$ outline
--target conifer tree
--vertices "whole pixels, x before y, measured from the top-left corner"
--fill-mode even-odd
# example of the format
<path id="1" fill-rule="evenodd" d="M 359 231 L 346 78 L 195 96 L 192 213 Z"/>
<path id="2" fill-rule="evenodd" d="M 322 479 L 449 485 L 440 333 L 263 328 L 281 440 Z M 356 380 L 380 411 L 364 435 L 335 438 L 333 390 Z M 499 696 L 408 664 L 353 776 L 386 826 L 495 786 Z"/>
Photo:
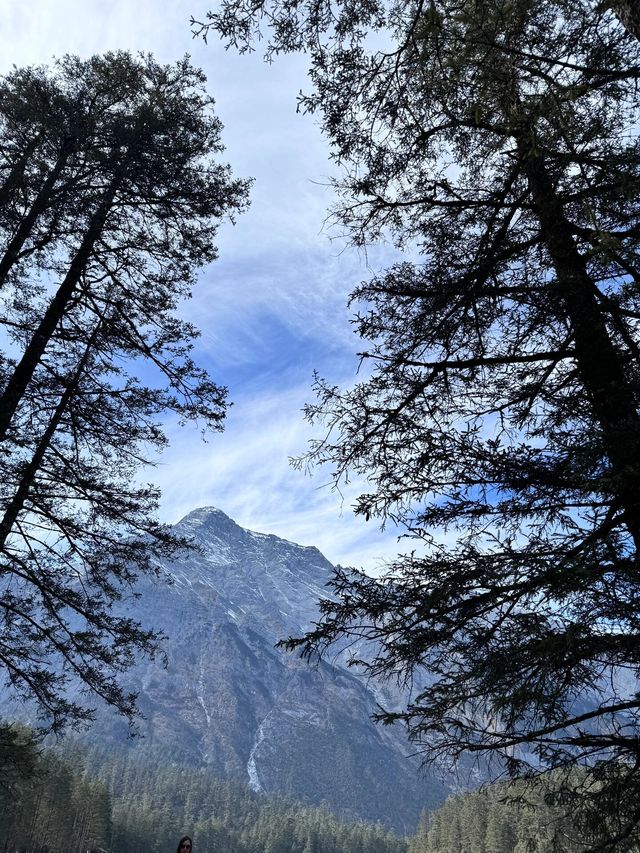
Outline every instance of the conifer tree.
<path id="1" fill-rule="evenodd" d="M 588 766 L 590 781 L 580 789 L 583 820 L 611 846 L 628 844 L 638 825 L 640 590 L 640 313 L 638 87 L 640 52 L 633 19 L 637 4 L 518 0 L 333 3 L 329 0 L 223 0 L 201 26 L 244 50 L 269 29 L 267 54 L 307 49 L 314 91 L 301 98 L 301 107 L 318 113 L 337 160 L 345 167 L 336 219 L 357 246 L 386 235 L 415 258 L 395 265 L 356 288 L 357 329 L 364 343 L 365 378 L 349 389 L 319 379 L 308 417 L 324 429 L 304 463 L 331 465 L 336 485 L 355 473 L 367 483 L 354 508 L 362 517 L 397 521 L 418 542 L 390 566 L 386 584 L 357 571 L 338 570 L 334 583 L 338 603 L 326 601 L 318 629 L 289 643 L 311 657 L 337 640 L 372 641 L 371 655 L 359 654 L 373 675 L 424 684 L 405 711 L 379 714 L 383 722 L 403 721 L 427 759 L 486 753 L 516 776 L 552 766 Z"/>
<path id="2" fill-rule="evenodd" d="M 65 690 L 70 678 L 132 719 L 136 697 L 121 690 L 116 676 L 140 653 L 155 653 L 158 636 L 112 609 L 112 604 L 130 593 L 138 573 L 152 571 L 154 552 L 171 553 L 182 544 L 155 520 L 157 490 L 137 484 L 136 471 L 166 443 L 157 419 L 166 412 L 201 421 L 204 429 L 219 429 L 225 410 L 225 394 L 190 357 L 196 330 L 175 314 L 180 300 L 188 296 L 199 268 L 217 257 L 213 239 L 220 220 L 244 208 L 248 184 L 231 178 L 228 166 L 219 163 L 221 128 L 204 87 L 204 76 L 186 60 L 162 67 L 151 57 L 118 52 L 86 60 L 66 56 L 51 69 L 22 69 L 0 80 L 0 178 L 7 199 L 0 220 L 0 320 L 8 346 L 0 367 L 0 451 L 4 463 L 0 499 L 0 668 L 18 695 L 38 701 L 44 729 L 90 720 L 93 708 Z"/>

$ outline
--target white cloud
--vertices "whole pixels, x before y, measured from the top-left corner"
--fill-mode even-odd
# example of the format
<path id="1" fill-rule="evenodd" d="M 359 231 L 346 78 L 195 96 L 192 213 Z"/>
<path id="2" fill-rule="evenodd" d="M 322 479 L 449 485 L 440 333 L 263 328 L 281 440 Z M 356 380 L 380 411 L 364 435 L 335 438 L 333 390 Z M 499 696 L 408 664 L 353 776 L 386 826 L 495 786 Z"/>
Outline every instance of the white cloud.
<path id="1" fill-rule="evenodd" d="M 359 346 L 351 321 L 353 313 L 347 306 L 348 293 L 368 274 L 354 252 L 337 253 L 322 237 L 317 244 L 293 249 L 272 250 L 264 246 L 225 251 L 220 260 L 207 269 L 194 291 L 194 297 L 185 308 L 185 313 L 203 333 L 201 345 L 217 365 L 227 362 L 235 365 L 248 363 L 266 350 L 270 332 L 275 334 L 277 325 L 293 339 L 307 342 L 310 356 L 317 360 L 311 367 L 318 367 L 328 358 L 333 359 L 338 351 L 355 368 L 355 353 Z"/>
<path id="2" fill-rule="evenodd" d="M 214 379 L 229 384 L 234 403 L 224 434 L 203 445 L 195 428 L 169 427 L 171 446 L 156 471 L 142 473 L 163 487 L 163 519 L 173 522 L 197 506 L 214 504 L 245 526 L 318 547 L 334 562 L 375 567 L 381 557 L 396 555 L 396 535 L 354 518 L 350 509 L 356 486 L 342 499 L 322 485 L 327 478 L 322 471 L 311 479 L 290 468 L 287 457 L 304 451 L 309 432 L 299 410 L 309 397 L 312 368 L 335 381 L 355 373 L 357 341 L 352 334 L 346 302 L 347 295 L 367 273 L 365 259 L 328 240 L 322 228 L 332 193 L 323 185 L 333 170 L 326 146 L 312 118 L 295 114 L 297 91 L 307 86 L 305 59 L 283 56 L 270 67 L 258 55 L 238 56 L 212 40 L 208 46 L 190 36 L 189 17 L 205 14 L 209 0 L 32 0 L 28 3 L 6 3 L 0 35 L 0 73 L 13 65 L 44 64 L 68 52 L 85 56 L 115 48 L 153 52 L 160 61 L 171 62 L 190 52 L 194 63 L 204 68 L 224 126 L 225 155 L 237 176 L 255 176 L 251 210 L 233 227 L 224 223 L 217 237 L 221 258 L 203 274 L 185 313 L 204 332 L 194 355 L 211 367 Z M 385 249 L 372 254 L 373 265 L 384 262 Z"/>
<path id="3" fill-rule="evenodd" d="M 171 445 L 152 477 L 163 490 L 163 519 L 173 523 L 196 506 L 215 505 L 242 525 L 261 532 L 272 533 L 304 545 L 315 545 L 334 563 L 363 566 L 372 570 L 378 567 L 382 558 L 390 558 L 398 554 L 397 533 L 390 530 L 381 533 L 375 523 L 353 518 L 350 506 L 360 485 L 356 480 L 340 495 L 328 488 L 329 473 L 319 469 L 311 477 L 289 466 L 289 457 L 304 453 L 312 429 L 302 420 L 301 407 L 312 396 L 308 387 L 299 387 L 276 393 L 272 391 L 240 401 L 232 408 L 225 433 L 211 437 L 206 444 L 198 441 L 193 429 L 168 426 Z"/>

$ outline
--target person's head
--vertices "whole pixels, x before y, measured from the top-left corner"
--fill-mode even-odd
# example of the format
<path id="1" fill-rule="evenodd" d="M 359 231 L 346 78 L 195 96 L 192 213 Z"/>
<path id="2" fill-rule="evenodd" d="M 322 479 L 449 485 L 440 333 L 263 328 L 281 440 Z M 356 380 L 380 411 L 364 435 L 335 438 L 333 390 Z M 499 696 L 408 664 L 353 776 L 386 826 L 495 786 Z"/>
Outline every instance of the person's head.
<path id="1" fill-rule="evenodd" d="M 192 839 L 188 836 L 184 835 L 178 843 L 177 853 L 191 853 L 192 849 Z"/>

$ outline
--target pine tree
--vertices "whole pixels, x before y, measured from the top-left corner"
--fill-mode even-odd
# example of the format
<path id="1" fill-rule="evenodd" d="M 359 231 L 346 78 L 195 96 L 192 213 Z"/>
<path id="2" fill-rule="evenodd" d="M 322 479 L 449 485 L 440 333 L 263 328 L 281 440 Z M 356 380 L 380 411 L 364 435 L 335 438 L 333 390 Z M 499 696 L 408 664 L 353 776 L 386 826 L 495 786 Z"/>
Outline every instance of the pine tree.
<path id="1" fill-rule="evenodd" d="M 121 690 L 116 676 L 140 653 L 155 653 L 158 636 L 112 610 L 112 604 L 130 593 L 138 573 L 153 571 L 153 553 L 171 553 L 183 544 L 153 519 L 159 494 L 152 486 L 136 486 L 135 471 L 166 443 L 158 417 L 172 411 L 184 419 L 200 419 L 205 429 L 220 429 L 226 395 L 190 357 L 195 329 L 174 314 L 179 301 L 189 295 L 198 268 L 216 258 L 213 236 L 220 220 L 244 207 L 247 183 L 231 179 L 228 166 L 217 164 L 221 129 L 204 88 L 204 76 L 185 59 L 172 67 L 120 52 L 85 60 L 67 56 L 51 70 L 29 69 L 13 72 L 0 82 L 0 171 L 8 201 L 0 220 L 0 320 L 11 349 L 0 366 L 0 450 L 4 462 L 0 495 L 0 666 L 19 695 L 38 702 L 46 729 L 90 719 L 93 710 L 66 693 L 67 678 L 76 680 L 131 719 L 135 712 L 135 697 Z"/>
<path id="2" fill-rule="evenodd" d="M 301 105 L 319 113 L 337 159 L 346 166 L 336 218 L 357 246 L 386 235 L 419 259 L 397 264 L 356 289 L 358 331 L 364 342 L 365 379 L 345 390 L 319 379 L 309 418 L 324 429 L 304 463 L 331 465 L 336 485 L 355 473 L 368 484 L 354 507 L 364 517 L 398 521 L 417 541 L 415 550 L 390 565 L 387 582 L 339 569 L 333 586 L 339 601 L 325 603 L 322 623 L 309 636 L 289 643 L 310 656 L 345 638 L 373 641 L 371 674 L 425 683 L 406 711 L 379 715 L 384 722 L 404 721 L 428 760 L 468 752 L 493 754 L 515 776 L 542 766 L 588 766 L 592 784 L 583 786 L 584 819 L 612 845 L 627 842 L 637 825 L 640 700 L 634 684 L 640 669 L 639 577 L 640 531 L 640 389 L 638 197 L 640 170 L 638 137 L 640 45 L 633 34 L 633 4 L 520 0 L 333 3 L 329 0 L 296 0 L 288 4 L 226 0 L 205 24 L 245 50 L 263 25 L 272 29 L 267 54 L 307 48 L 314 88 Z"/>

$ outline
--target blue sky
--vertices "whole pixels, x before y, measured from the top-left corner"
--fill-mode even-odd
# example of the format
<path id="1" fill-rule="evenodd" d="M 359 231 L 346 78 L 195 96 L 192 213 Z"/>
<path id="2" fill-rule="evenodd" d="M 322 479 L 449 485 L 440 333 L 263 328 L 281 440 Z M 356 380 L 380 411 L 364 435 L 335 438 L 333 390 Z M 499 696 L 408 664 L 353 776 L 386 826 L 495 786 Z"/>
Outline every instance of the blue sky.
<path id="1" fill-rule="evenodd" d="M 251 209 L 233 227 L 225 223 L 216 238 L 221 258 L 203 272 L 193 297 L 182 310 L 203 332 L 197 346 L 197 360 L 208 368 L 215 380 L 229 387 L 232 404 L 225 433 L 201 443 L 198 428 L 166 423 L 170 446 L 155 470 L 143 474 L 163 489 L 162 518 L 172 523 L 197 506 L 215 505 L 245 526 L 318 547 L 334 562 L 376 568 L 382 559 L 397 554 L 397 533 L 354 518 L 349 508 L 358 484 L 339 495 L 327 488 L 328 472 L 318 471 L 312 478 L 290 468 L 287 457 L 303 452 L 311 431 L 301 417 L 301 406 L 312 398 L 310 387 L 314 368 L 333 382 L 348 383 L 356 376 L 358 341 L 352 332 L 346 301 L 351 288 L 388 260 L 390 250 L 376 247 L 364 257 L 323 226 L 332 196 L 326 184 L 333 169 L 326 144 L 311 118 L 296 114 L 296 93 L 306 86 L 306 65 L 301 57 L 284 57 L 270 66 L 258 55 L 239 57 L 211 40 L 208 45 L 191 37 L 189 17 L 204 17 L 209 0 L 32 0 L 28 3 L 4 2 L 0 33 L 0 71 L 8 71 L 12 65 L 45 64 L 66 52 L 85 56 L 117 48 L 153 52 L 160 61 L 171 62 L 188 53 L 206 72 L 224 127 L 225 156 L 237 176 L 254 176 Z"/>

